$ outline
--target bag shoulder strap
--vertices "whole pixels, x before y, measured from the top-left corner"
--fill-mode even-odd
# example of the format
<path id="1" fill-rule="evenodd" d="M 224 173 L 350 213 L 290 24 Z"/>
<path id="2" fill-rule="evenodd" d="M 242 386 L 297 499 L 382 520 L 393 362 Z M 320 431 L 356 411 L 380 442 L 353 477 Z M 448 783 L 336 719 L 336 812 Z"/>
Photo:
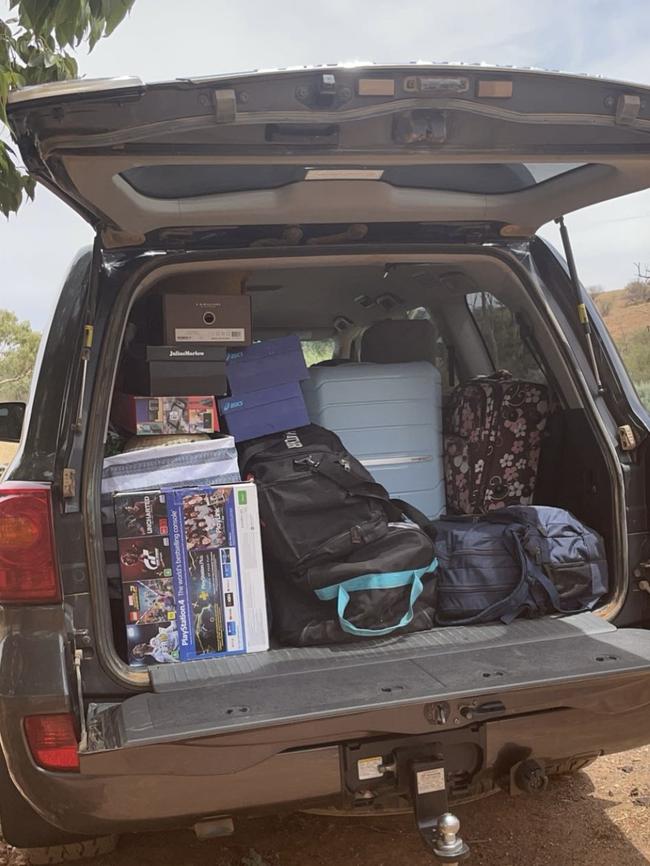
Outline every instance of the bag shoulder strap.
<path id="1" fill-rule="evenodd" d="M 528 584 L 529 577 L 526 557 L 520 539 L 516 530 L 510 530 L 507 534 L 512 539 L 516 556 L 520 566 L 520 573 L 519 582 L 508 596 L 495 602 L 474 616 L 442 622 L 436 617 L 439 624 L 468 625 L 499 620 L 507 624 L 515 619 L 526 605 L 527 599 L 529 597 Z"/>
<path id="2" fill-rule="evenodd" d="M 422 512 L 414 506 L 407 502 L 398 498 L 391 498 L 389 501 L 394 508 L 398 509 L 400 513 L 408 518 L 420 528 L 427 532 L 432 527 L 434 522 L 431 520 Z"/>

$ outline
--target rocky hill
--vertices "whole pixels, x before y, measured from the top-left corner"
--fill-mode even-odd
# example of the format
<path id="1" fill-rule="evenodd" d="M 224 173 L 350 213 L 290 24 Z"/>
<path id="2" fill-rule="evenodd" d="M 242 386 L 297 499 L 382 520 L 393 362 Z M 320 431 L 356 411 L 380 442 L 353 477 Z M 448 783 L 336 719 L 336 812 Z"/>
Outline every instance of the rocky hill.
<path id="1" fill-rule="evenodd" d="M 603 292 L 597 295 L 594 299 L 603 317 L 612 336 L 617 340 L 643 330 L 650 329 L 650 301 L 643 303 L 631 305 L 626 303 L 624 296 L 625 289 Z"/>

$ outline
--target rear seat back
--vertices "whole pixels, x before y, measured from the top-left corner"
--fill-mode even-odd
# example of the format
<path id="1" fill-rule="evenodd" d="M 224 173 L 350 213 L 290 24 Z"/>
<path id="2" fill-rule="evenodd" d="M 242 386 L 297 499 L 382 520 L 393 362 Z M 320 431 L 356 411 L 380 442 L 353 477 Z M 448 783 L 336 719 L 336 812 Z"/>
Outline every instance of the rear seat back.
<path id="1" fill-rule="evenodd" d="M 369 326 L 360 338 L 359 358 L 363 362 L 386 363 L 402 363 L 424 361 L 435 364 L 435 347 L 436 333 L 432 324 L 427 319 L 414 319 L 410 320 L 384 320 Z"/>

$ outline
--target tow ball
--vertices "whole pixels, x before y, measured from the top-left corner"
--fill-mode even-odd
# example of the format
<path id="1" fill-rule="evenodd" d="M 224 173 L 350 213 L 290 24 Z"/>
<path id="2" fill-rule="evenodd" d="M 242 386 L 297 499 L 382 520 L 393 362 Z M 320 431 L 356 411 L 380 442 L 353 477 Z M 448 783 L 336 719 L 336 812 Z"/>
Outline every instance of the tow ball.
<path id="1" fill-rule="evenodd" d="M 448 866 L 454 866 L 469 856 L 470 851 L 468 846 L 459 835 L 460 827 L 460 820 L 449 811 L 445 781 L 444 764 L 440 761 L 416 761 L 411 764 L 411 789 L 414 812 L 418 830 L 425 845 L 439 863 L 444 863 Z"/>

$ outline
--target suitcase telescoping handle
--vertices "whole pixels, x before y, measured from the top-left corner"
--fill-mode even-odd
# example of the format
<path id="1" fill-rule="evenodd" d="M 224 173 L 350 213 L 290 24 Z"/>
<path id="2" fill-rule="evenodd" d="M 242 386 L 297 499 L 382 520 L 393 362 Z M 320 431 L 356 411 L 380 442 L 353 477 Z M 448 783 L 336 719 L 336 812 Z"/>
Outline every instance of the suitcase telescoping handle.
<path id="1" fill-rule="evenodd" d="M 437 561 L 435 557 L 430 564 L 424 567 L 407 571 L 362 575 L 335 585 L 316 590 L 316 594 L 320 600 L 327 601 L 337 600 L 337 610 L 340 627 L 347 633 L 359 637 L 379 637 L 388 635 L 410 624 L 414 615 L 414 606 L 424 589 L 422 579 L 425 575 L 433 572 L 437 567 Z M 356 626 L 346 618 L 346 612 L 350 599 L 350 593 L 356 591 L 384 590 L 410 586 L 410 590 L 407 609 L 398 623 L 389 626 L 377 628 L 363 628 Z"/>

